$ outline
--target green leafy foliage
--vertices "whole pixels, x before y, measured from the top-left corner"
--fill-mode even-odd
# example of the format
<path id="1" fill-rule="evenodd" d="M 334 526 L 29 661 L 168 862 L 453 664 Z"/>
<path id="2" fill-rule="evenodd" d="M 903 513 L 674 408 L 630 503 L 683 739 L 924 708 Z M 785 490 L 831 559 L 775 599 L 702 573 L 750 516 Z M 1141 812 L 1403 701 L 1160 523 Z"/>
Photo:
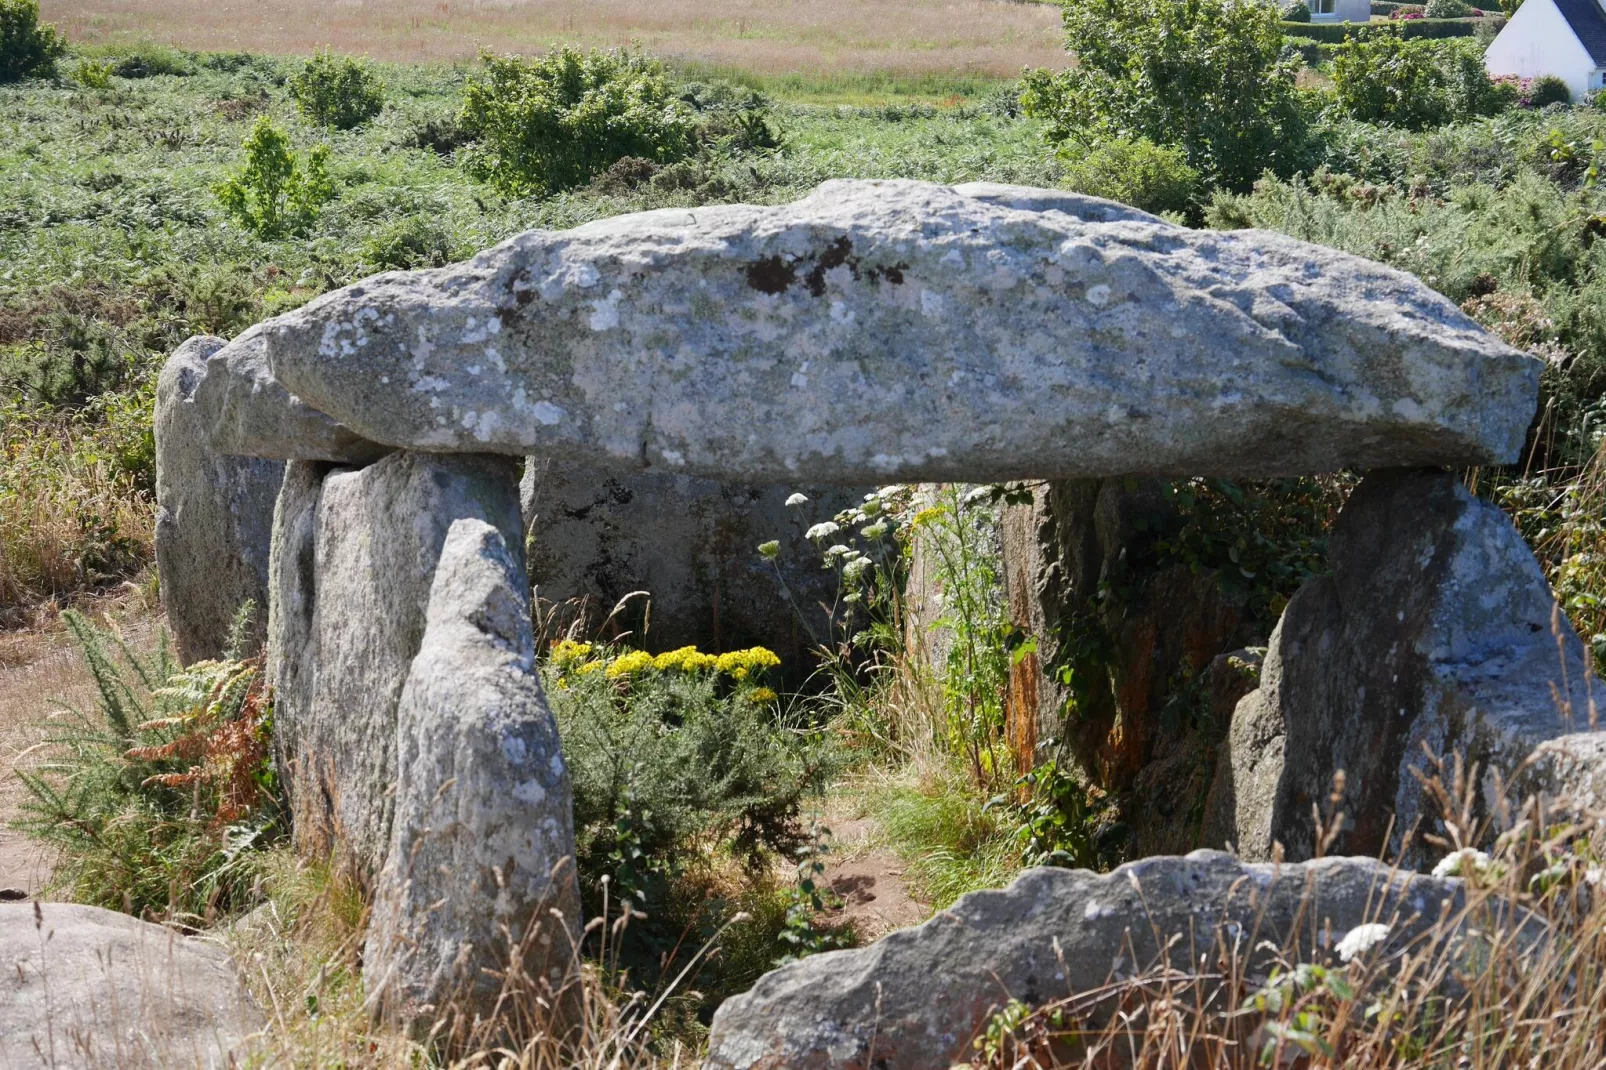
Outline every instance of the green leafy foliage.
<path id="1" fill-rule="evenodd" d="M 1491 83 L 1482 61 L 1481 49 L 1467 41 L 1406 40 L 1394 34 L 1375 34 L 1348 40 L 1336 51 L 1332 71 L 1336 101 L 1345 114 L 1360 121 L 1395 124 L 1410 129 L 1424 129 L 1499 111 L 1510 99 Z"/>
<path id="2" fill-rule="evenodd" d="M 324 204 L 333 198 L 336 192 L 327 172 L 330 151 L 327 145 L 315 146 L 302 161 L 297 159 L 290 147 L 289 137 L 266 116 L 260 117 L 242 145 L 246 157 L 242 171 L 213 188 L 220 203 L 232 218 L 262 239 L 303 232 L 315 222 Z"/>
<path id="3" fill-rule="evenodd" d="M 65 710 L 50 721 L 49 756 L 34 770 L 17 773 L 29 793 L 16 826 L 31 837 L 61 850 L 53 879 L 77 901 L 162 919 L 207 920 L 246 903 L 256 875 L 253 852 L 281 833 L 273 769 L 268 747 L 272 716 L 258 662 L 227 659 L 178 668 L 164 640 L 152 657 L 142 657 L 120 639 L 94 627 L 71 611 L 64 619 L 77 640 L 99 693 L 95 711 Z M 237 650 L 251 606 L 237 620 L 233 645 Z"/>
<path id="4" fill-rule="evenodd" d="M 1311 12 L 1304 0 L 1292 0 L 1292 2 L 1284 5 L 1281 10 L 1280 14 L 1283 21 L 1294 23 L 1309 23 L 1311 19 Z"/>
<path id="5" fill-rule="evenodd" d="M 66 53 L 66 40 L 52 26 L 39 24 L 39 0 L 0 0 L 0 83 L 12 82 L 27 77 L 51 77 L 55 71 L 55 61 Z"/>
<path id="6" fill-rule="evenodd" d="M 1545 75 L 1533 80 L 1529 93 L 1530 105 L 1537 108 L 1553 104 L 1566 104 L 1571 102 L 1571 92 L 1565 80 L 1553 75 Z"/>
<path id="7" fill-rule="evenodd" d="M 666 164 L 693 151 L 696 128 L 690 110 L 675 97 L 661 66 L 631 52 L 585 52 L 565 47 L 534 60 L 486 55 L 484 74 L 471 77 L 465 89 L 460 124 L 479 141 L 463 152 L 463 161 L 470 173 L 510 196 L 539 195 L 583 185 L 627 155 Z"/>
<path id="8" fill-rule="evenodd" d="M 1063 186 L 1075 191 L 1124 203 L 1152 213 L 1186 213 L 1192 208 L 1200 188 L 1200 175 L 1188 162 L 1182 149 L 1160 146 L 1141 138 L 1136 140 L 1112 139 L 1079 154 L 1073 150 L 1061 149 L 1068 162 Z"/>
<path id="9" fill-rule="evenodd" d="M 1297 63 L 1282 59 L 1283 32 L 1272 6 L 1221 0 L 1071 0 L 1063 7 L 1067 49 L 1078 57 L 1075 65 L 1059 72 L 1037 70 L 1026 73 L 1021 103 L 1028 114 L 1048 120 L 1046 135 L 1053 143 L 1075 142 L 1091 146 L 1115 139 L 1145 138 L 1157 144 L 1180 146 L 1191 166 L 1217 184 L 1246 190 L 1264 170 L 1290 175 L 1304 163 L 1307 116 L 1295 86 Z"/>
<path id="10" fill-rule="evenodd" d="M 1462 0 L 1428 0 L 1423 11 L 1428 19 L 1455 18 L 1464 18 L 1470 16 L 1472 11 L 1471 7 Z"/>
<path id="11" fill-rule="evenodd" d="M 351 57 L 336 58 L 332 53 L 322 52 L 314 56 L 288 81 L 290 94 L 304 116 L 317 124 L 344 130 L 356 128 L 379 114 L 385 105 L 385 84 L 367 63 Z"/>

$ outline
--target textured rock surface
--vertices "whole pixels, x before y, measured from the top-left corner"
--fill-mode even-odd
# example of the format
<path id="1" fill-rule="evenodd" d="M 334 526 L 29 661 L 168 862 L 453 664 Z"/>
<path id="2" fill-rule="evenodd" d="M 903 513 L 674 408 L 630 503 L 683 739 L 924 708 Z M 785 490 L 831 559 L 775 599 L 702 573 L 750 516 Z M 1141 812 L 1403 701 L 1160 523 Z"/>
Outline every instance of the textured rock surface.
<path id="1" fill-rule="evenodd" d="M 779 653 L 787 669 L 804 671 L 810 650 L 829 639 L 829 608 L 836 594 L 835 574 L 822 569 L 819 549 L 803 537 L 808 526 L 858 502 L 869 488 L 728 484 L 659 472 L 630 473 L 531 458 L 520 489 L 530 575 L 542 603 L 584 599 L 587 622 L 581 633 L 591 635 L 625 595 L 644 590 L 651 593 L 650 625 L 643 636 L 645 600 L 635 600 L 614 618 L 613 627 L 625 629 L 654 652 L 689 645 L 720 651 L 761 644 Z M 782 544 L 774 565 L 760 558 L 757 546 L 773 539 Z M 786 507 L 785 501 L 798 490 L 810 497 L 801 507 Z M 570 619 L 571 608 L 558 606 L 560 620 Z"/>
<path id="2" fill-rule="evenodd" d="M 445 456 L 403 451 L 358 470 L 334 469 L 318 481 L 316 467 L 291 466 L 278 507 L 271 588 L 282 604 L 274 604 L 270 671 L 277 694 L 276 726 L 300 839 L 338 842 L 368 874 L 379 871 L 389 844 L 395 770 L 396 709 L 410 666 L 423 638 L 429 594 L 440 549 L 453 522 L 466 516 L 492 524 L 522 561 L 516 462 L 509 458 L 468 455 Z"/>
<path id="3" fill-rule="evenodd" d="M 263 1018 L 242 987 L 230 957 L 222 948 L 125 915 L 94 907 L 54 903 L 40 904 L 37 926 L 34 903 L 0 903 L 0 1063 L 11 1070 L 62 1067 L 138 1070 L 149 1067 L 187 1067 L 216 1070 L 246 1063 L 248 1037 L 263 1027 Z"/>
<path id="4" fill-rule="evenodd" d="M 1334 772 L 1344 770 L 1346 827 L 1334 850 L 1371 855 L 1398 845 L 1405 830 L 1439 831 L 1412 770 L 1427 771 L 1424 746 L 1447 758 L 1454 752 L 1509 779 L 1539 743 L 1571 732 L 1574 720 L 1558 707 L 1558 694 L 1578 712 L 1589 709 L 1587 658 L 1566 617 L 1559 613 L 1539 565 L 1513 525 L 1497 507 L 1472 497 L 1449 472 L 1409 470 L 1372 473 L 1357 487 L 1333 528 L 1328 554 L 1331 573 L 1308 582 L 1291 600 L 1271 639 L 1259 688 L 1237 705 L 1231 730 L 1231 765 L 1238 850 L 1248 858 L 1269 858 L 1274 841 L 1282 843 L 1289 858 L 1308 857 L 1316 839 L 1312 804 L 1326 805 Z"/>
<path id="5" fill-rule="evenodd" d="M 1538 790 L 1569 805 L 1606 810 L 1606 730 L 1574 733 L 1549 740 L 1539 746 L 1532 757 L 1532 771 L 1524 786 Z M 1606 696 L 1597 687 L 1596 700 L 1597 706 L 1606 701 Z"/>
<path id="6" fill-rule="evenodd" d="M 529 232 L 450 269 L 378 276 L 327 295 L 262 326 L 270 374 L 290 392 L 368 440 L 420 449 L 528 454 L 628 468 L 655 467 L 730 481 L 855 483 L 1150 474 L 1266 475 L 1401 465 L 1514 460 L 1535 406 L 1539 362 L 1499 342 L 1410 275 L 1272 233 L 1196 231 L 1129 217 L 1093 223 L 1053 207 L 1097 214 L 1085 199 L 998 187 L 965 192 L 920 182 L 830 182 L 803 201 L 784 207 L 725 206 L 664 210 L 604 220 L 562 233 Z M 263 456 L 311 456 L 296 435 L 246 437 Z"/>
<path id="7" fill-rule="evenodd" d="M 706 1067 L 710 1070 L 931 1070 L 964 1060 L 973 1035 L 1012 997 L 1034 1005 L 1101 986 L 1113 977 L 1129 977 L 1158 962 L 1157 940 L 1182 935 L 1170 953 L 1174 968 L 1196 967 L 1201 948 L 1214 950 L 1217 939 L 1241 946 L 1253 973 L 1270 965 L 1260 940 L 1279 945 L 1292 935 L 1302 957 L 1325 959 L 1327 944 L 1358 924 L 1377 919 L 1394 926 L 1379 954 L 1396 953 L 1437 917 L 1442 903 L 1460 901 L 1460 882 L 1394 872 L 1370 859 L 1331 858 L 1296 866 L 1249 865 L 1219 852 L 1200 851 L 1183 858 L 1157 856 L 1124 866 L 1107 875 L 1059 869 L 1028 869 L 1007 890 L 974 892 L 917 928 L 894 932 L 867 948 L 819 954 L 766 974 L 750 992 L 728 999 L 714 1015 Z"/>
<path id="8" fill-rule="evenodd" d="M 579 908 L 575 869 L 571 790 L 555 723 L 540 690 L 523 565 L 496 528 L 477 519 L 461 519 L 451 524 L 434 573 L 421 648 L 411 664 L 397 710 L 397 795 L 389 855 L 376 889 L 364 967 L 368 989 L 404 1020 L 427 1020 L 448 1010 L 490 1016 L 501 988 L 500 976 L 517 955 L 530 976 L 560 990 L 573 959 Z"/>
<path id="9" fill-rule="evenodd" d="M 211 359 L 226 343 L 220 338 L 198 336 L 183 343 L 166 362 L 158 379 L 155 420 L 157 506 L 155 548 L 162 599 L 181 661 L 188 663 L 222 655 L 235 614 L 248 601 L 256 603 L 252 643 L 258 646 L 266 631 L 268 570 L 272 517 L 284 466 L 279 461 L 219 455 L 213 448 L 193 398 Z"/>
<path id="10" fill-rule="evenodd" d="M 215 454 L 281 456 L 355 464 L 368 463 L 389 452 L 389 448 L 364 440 L 288 392 L 269 372 L 263 327 L 258 324 L 223 347 L 216 360 L 207 362 L 204 373 L 192 389 L 196 425 L 208 438 Z M 281 443 L 295 443 L 293 450 L 282 450 Z"/>

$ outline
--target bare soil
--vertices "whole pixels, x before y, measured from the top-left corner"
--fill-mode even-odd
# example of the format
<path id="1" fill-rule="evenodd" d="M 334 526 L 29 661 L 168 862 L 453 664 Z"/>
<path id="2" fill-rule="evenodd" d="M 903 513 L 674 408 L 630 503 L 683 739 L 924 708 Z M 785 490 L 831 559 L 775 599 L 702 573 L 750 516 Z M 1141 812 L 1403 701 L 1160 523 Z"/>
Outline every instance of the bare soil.
<path id="1" fill-rule="evenodd" d="M 833 923 L 853 924 L 861 938 L 869 943 L 891 931 L 919 924 L 930 915 L 930 908 L 911 897 L 903 880 L 903 864 L 893 852 L 877 843 L 877 828 L 872 818 L 861 817 L 834 822 L 832 845 L 823 879 L 840 902 L 828 915 Z"/>

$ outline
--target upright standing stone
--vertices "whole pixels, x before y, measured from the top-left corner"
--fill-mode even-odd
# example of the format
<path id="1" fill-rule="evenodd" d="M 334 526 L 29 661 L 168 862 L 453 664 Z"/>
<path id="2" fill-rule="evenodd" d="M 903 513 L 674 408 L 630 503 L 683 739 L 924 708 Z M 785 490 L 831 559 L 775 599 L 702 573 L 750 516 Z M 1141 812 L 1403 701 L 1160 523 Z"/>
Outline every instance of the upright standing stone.
<path id="1" fill-rule="evenodd" d="M 1369 474 L 1353 492 L 1328 541 L 1331 573 L 1308 582 L 1291 600 L 1271 639 L 1259 688 L 1238 703 L 1230 733 L 1237 848 L 1246 858 L 1269 858 L 1277 842 L 1291 859 L 1310 856 L 1317 833 L 1313 808 L 1326 810 L 1335 772 L 1344 771 L 1343 831 L 1329 851 L 1395 856 L 1407 832 L 1441 832 L 1418 778 L 1430 769 L 1424 749 L 1448 759 L 1456 752 L 1483 774 L 1480 803 L 1487 805 L 1496 772 L 1509 783 L 1538 744 L 1586 725 L 1594 683 L 1582 643 L 1558 608 L 1538 562 L 1502 510 L 1469 494 L 1453 474 L 1441 471 L 1399 470 Z"/>
<path id="2" fill-rule="evenodd" d="M 569 781 L 556 726 L 539 684 L 523 564 L 495 526 L 466 517 L 452 523 L 433 576 L 421 646 L 409 669 L 397 714 L 397 801 L 388 857 L 376 889 L 363 971 L 371 992 L 400 1019 L 429 1026 L 444 1018 L 448 1034 L 459 1040 L 477 1015 L 489 1019 L 503 993 L 528 1007 L 562 989 L 576 962 L 579 915 Z"/>
<path id="3" fill-rule="evenodd" d="M 332 469 L 313 490 L 314 472 L 297 470 L 280 501 L 273 586 L 288 602 L 275 616 L 274 680 L 285 739 L 281 752 L 296 809 L 297 837 L 336 844 L 369 876 L 379 870 L 389 843 L 396 756 L 396 712 L 404 681 L 423 638 L 429 593 L 440 551 L 452 522 L 467 517 L 491 523 L 516 555 L 520 546 L 517 463 L 509 458 L 469 455 L 441 456 L 404 450 L 359 470 Z"/>
<path id="4" fill-rule="evenodd" d="M 591 635 L 625 595 L 645 590 L 651 600 L 637 600 L 614 618 L 612 628 L 630 630 L 633 640 L 656 652 L 688 645 L 718 652 L 761 644 L 777 652 L 788 670 L 806 671 L 809 651 L 831 639 L 831 606 L 836 595 L 835 573 L 821 568 L 820 550 L 803 537 L 809 525 L 859 502 L 868 488 L 733 484 L 655 471 L 633 473 L 531 457 L 521 487 L 530 575 L 545 610 L 557 609 L 562 625 L 583 614 L 582 634 Z M 774 562 L 763 560 L 756 547 L 773 539 L 782 545 Z M 787 507 L 786 500 L 799 490 L 811 500 L 801 506 Z"/>
<path id="5" fill-rule="evenodd" d="M 155 420 L 157 508 L 155 550 L 162 600 L 181 662 L 217 658 L 224 652 L 233 619 L 247 601 L 256 606 L 244 653 L 253 653 L 264 637 L 268 610 L 268 579 L 272 518 L 284 466 L 283 462 L 246 457 L 222 456 L 215 452 L 194 402 L 194 392 L 207 371 L 208 360 L 226 345 L 222 338 L 198 335 L 182 344 L 167 361 L 158 377 Z"/>

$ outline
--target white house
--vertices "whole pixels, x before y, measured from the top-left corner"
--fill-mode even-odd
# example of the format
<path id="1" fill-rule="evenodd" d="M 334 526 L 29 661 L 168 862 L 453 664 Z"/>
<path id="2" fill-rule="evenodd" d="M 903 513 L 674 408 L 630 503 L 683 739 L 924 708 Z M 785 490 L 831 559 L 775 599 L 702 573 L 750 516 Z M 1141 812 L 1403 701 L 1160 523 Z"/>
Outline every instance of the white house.
<path id="1" fill-rule="evenodd" d="M 1370 21 L 1370 0 L 1306 0 L 1311 16 L 1311 23 L 1364 23 Z"/>
<path id="2" fill-rule="evenodd" d="M 1485 53 L 1485 64 L 1491 76 L 1512 75 L 1528 78 L 1554 74 L 1568 84 L 1575 101 L 1601 89 L 1606 71 L 1606 12 L 1601 8 L 1602 0 L 1525 0 Z"/>

